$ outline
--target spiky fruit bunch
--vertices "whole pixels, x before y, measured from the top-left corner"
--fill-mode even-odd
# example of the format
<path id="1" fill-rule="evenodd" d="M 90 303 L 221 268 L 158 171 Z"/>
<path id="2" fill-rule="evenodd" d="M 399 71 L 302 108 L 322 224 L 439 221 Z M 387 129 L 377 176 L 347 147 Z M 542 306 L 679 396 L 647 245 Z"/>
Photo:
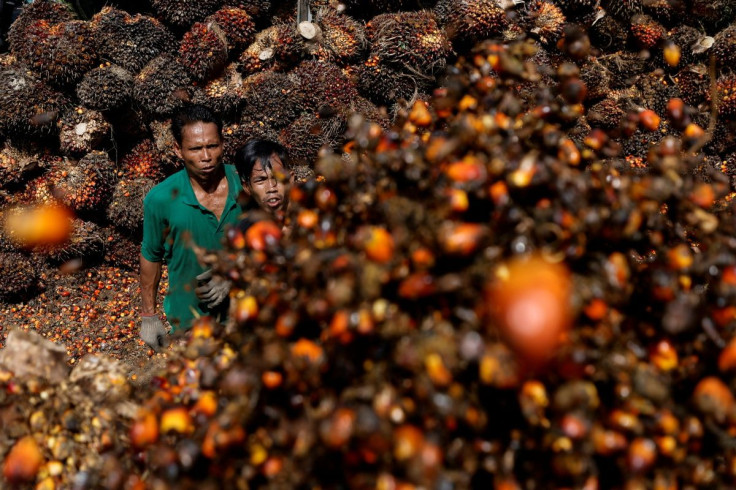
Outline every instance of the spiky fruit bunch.
<path id="1" fill-rule="evenodd" d="M 66 155 L 83 155 L 99 148 L 111 139 L 111 125 L 100 112 L 88 109 L 80 106 L 67 111 L 58 122 L 60 147 L 61 152 Z"/>
<path id="2" fill-rule="evenodd" d="M 642 12 L 642 0 L 602 0 L 602 6 L 609 14 L 622 20 L 628 22 L 631 17 Z"/>
<path id="3" fill-rule="evenodd" d="M 399 99 L 412 100 L 416 95 L 425 91 L 429 86 L 431 80 L 427 77 L 412 73 L 407 73 L 381 62 L 380 56 L 372 56 L 358 69 L 358 86 L 362 94 L 377 104 L 391 106 Z"/>
<path id="4" fill-rule="evenodd" d="M 21 301 L 31 296 L 37 288 L 40 276 L 40 270 L 38 261 L 24 254 L 13 252 L 0 252 L 0 267 L 3 272 L 3 279 L 0 283 L 0 301 L 7 302 Z"/>
<path id="5" fill-rule="evenodd" d="M 736 25 L 730 25 L 721 31 L 715 36 L 712 51 L 721 66 L 724 67 L 731 68 L 736 60 Z"/>
<path id="6" fill-rule="evenodd" d="M 269 0 L 225 0 L 223 4 L 227 7 L 232 7 L 241 9 L 245 11 L 254 19 L 258 19 L 266 17 L 270 13 L 272 6 L 272 2 Z"/>
<path id="7" fill-rule="evenodd" d="M 158 14 L 167 22 L 181 28 L 189 28 L 193 23 L 202 21 L 209 15 L 215 12 L 221 6 L 222 0 L 151 0 L 151 5 Z"/>
<path id="8" fill-rule="evenodd" d="M 378 124 L 381 128 L 386 129 L 390 128 L 391 121 L 386 111 L 381 109 L 369 100 L 360 96 L 354 99 L 348 104 L 342 107 L 340 111 L 340 115 L 345 121 L 349 122 L 354 115 L 358 114 L 368 121 Z"/>
<path id="9" fill-rule="evenodd" d="M 133 88 L 133 75 L 128 71 L 118 65 L 104 64 L 87 72 L 77 86 L 76 93 L 82 104 L 91 109 L 102 111 L 111 111 L 128 103 L 132 96 Z"/>
<path id="10" fill-rule="evenodd" d="M 156 183 L 155 181 L 147 178 L 142 178 L 130 179 L 124 178 L 119 180 L 115 186 L 110 203 L 107 209 L 107 217 L 110 222 L 120 229 L 125 230 L 136 235 L 140 233 L 143 221 L 143 200 L 147 193 L 153 188 Z"/>
<path id="11" fill-rule="evenodd" d="M 416 12 L 403 12 L 395 14 L 381 14 L 369 21 L 366 27 L 366 34 L 371 43 L 371 56 L 379 56 L 386 62 L 393 63 L 399 66 L 425 73 L 430 73 L 444 69 L 446 58 L 452 51 L 444 29 L 438 25 L 436 15 L 429 11 L 418 11 Z"/>
<path id="12" fill-rule="evenodd" d="M 284 127 L 297 117 L 303 109 L 299 95 L 301 95 L 301 88 L 296 85 L 293 79 L 282 73 L 266 71 L 249 76 L 244 81 L 244 104 L 247 109 L 243 111 L 243 118 L 262 122 L 267 125 L 276 129 Z"/>
<path id="13" fill-rule="evenodd" d="M 104 228 L 100 231 L 105 243 L 105 249 L 104 258 L 105 262 L 113 266 L 132 271 L 139 271 L 140 263 L 140 237 L 131 237 L 129 233 L 122 233 L 113 227 L 109 226 Z"/>
<path id="14" fill-rule="evenodd" d="M 65 158 L 55 165 L 50 172 L 36 179 L 30 184 L 26 194 L 26 200 L 30 202 L 42 202 L 46 203 L 57 202 L 62 203 L 78 213 L 86 213 L 91 214 L 104 210 L 105 206 L 109 199 L 115 179 L 115 167 L 106 153 L 94 150 L 78 161 L 71 159 Z"/>
<path id="15" fill-rule="evenodd" d="M 580 13 L 589 13 L 593 10 L 597 3 L 597 1 L 593 0 L 557 0 L 556 2 L 565 12 L 582 14 Z"/>
<path id="16" fill-rule="evenodd" d="M 610 89 L 610 76 L 608 71 L 596 60 L 592 60 L 584 64 L 580 69 L 580 79 L 584 82 L 587 89 L 587 99 L 592 100 L 601 98 L 606 96 Z"/>
<path id="17" fill-rule="evenodd" d="M 256 33 L 255 24 L 252 17 L 245 10 L 234 7 L 223 7 L 208 18 L 207 21 L 217 23 L 225 34 L 227 42 L 227 47 L 230 51 L 242 49 L 254 41 L 255 31 Z"/>
<path id="18" fill-rule="evenodd" d="M 304 40 L 292 25 L 284 23 L 280 23 L 262 30 L 257 34 L 253 43 L 248 46 L 240 56 L 239 61 L 241 70 L 246 76 L 266 69 L 284 71 L 303 57 L 306 49 Z"/>
<path id="19" fill-rule="evenodd" d="M 626 25 L 621 21 L 611 16 L 607 15 L 600 19 L 588 29 L 588 33 L 591 43 L 601 50 L 610 53 L 621 51 L 626 45 L 629 33 Z"/>
<path id="20" fill-rule="evenodd" d="M 638 45 L 644 48 L 651 48 L 657 45 L 663 38 L 666 34 L 664 27 L 648 15 L 643 14 L 639 14 L 632 17 L 630 27 L 632 34 Z"/>
<path id="21" fill-rule="evenodd" d="M 72 230 L 68 240 L 64 243 L 57 245 L 50 246 L 50 245 L 34 247 L 32 251 L 46 258 L 49 263 L 53 265 L 58 265 L 71 260 L 80 260 L 84 263 L 89 262 L 93 262 L 103 257 L 105 247 L 105 243 L 100 226 L 92 222 L 83 220 L 78 218 L 74 218 L 72 224 Z"/>
<path id="22" fill-rule="evenodd" d="M 142 178 L 151 180 L 157 182 L 162 181 L 166 174 L 163 167 L 161 155 L 155 145 L 154 141 L 150 139 L 145 139 L 139 143 L 121 159 L 123 178 L 129 181 Z"/>
<path id="23" fill-rule="evenodd" d="M 357 96 L 357 88 L 347 77 L 338 66 L 332 63 L 317 61 L 304 61 L 290 73 L 298 88 L 300 98 L 308 109 L 318 110 L 322 107 L 330 107 L 337 109 Z"/>
<path id="24" fill-rule="evenodd" d="M 626 113 L 623 107 L 619 104 L 618 100 L 609 97 L 591 106 L 587 115 L 587 120 L 592 127 L 597 127 L 609 130 L 617 128 Z"/>
<path id="25" fill-rule="evenodd" d="M 683 15 L 686 13 L 687 7 L 685 0 L 643 0 L 643 8 L 644 12 L 650 15 L 658 21 L 668 24 L 671 22 L 676 21 Z"/>
<path id="26" fill-rule="evenodd" d="M 149 62 L 134 79 L 133 96 L 136 102 L 147 112 L 156 116 L 166 117 L 183 104 L 191 99 L 193 92 L 188 71 L 180 64 L 178 60 L 169 55 L 162 55 Z"/>
<path id="27" fill-rule="evenodd" d="M 706 100 L 709 87 L 709 77 L 705 65 L 690 65 L 686 66 L 675 75 L 675 82 L 684 101 L 690 105 L 696 107 Z"/>
<path id="28" fill-rule="evenodd" d="M 717 81 L 716 86 L 716 92 L 718 107 L 718 114 L 728 119 L 734 119 L 736 115 L 736 75 L 732 74 L 721 76 Z"/>
<path id="29" fill-rule="evenodd" d="M 43 166 L 41 157 L 24 151 L 13 146 L 6 142 L 0 151 L 0 189 L 11 188 L 23 183 L 33 171 Z"/>
<path id="30" fill-rule="evenodd" d="M 500 6 L 496 0 L 439 0 L 435 8 L 438 19 L 446 29 L 448 37 L 456 44 L 472 44 L 488 38 L 500 35 L 507 27 L 509 23 L 505 10 Z"/>
<path id="31" fill-rule="evenodd" d="M 164 120 L 154 120 L 149 123 L 149 128 L 153 138 L 154 146 L 160 157 L 161 165 L 165 173 L 169 174 L 174 172 L 183 168 L 183 163 L 175 153 L 175 147 L 176 143 L 171 128 L 171 119 Z"/>
<path id="32" fill-rule="evenodd" d="M 356 17 L 367 18 L 371 16 L 383 13 L 416 10 L 418 1 L 414 0 L 347 0 L 342 3 L 346 6 L 346 10 Z"/>
<path id="33" fill-rule="evenodd" d="M 54 0 L 37 0 L 25 4 L 20 14 L 10 27 L 8 31 L 8 40 L 12 52 L 16 52 L 23 49 L 27 45 L 25 40 L 29 27 L 38 20 L 45 20 L 51 25 L 75 19 L 76 15 L 68 3 Z"/>
<path id="34" fill-rule="evenodd" d="M 639 91 L 644 106 L 655 111 L 659 116 L 663 118 L 667 116 L 667 104 L 671 98 L 682 97 L 676 84 L 672 83 L 671 78 L 655 72 L 651 72 L 641 77 L 637 80 L 636 87 Z"/>
<path id="35" fill-rule="evenodd" d="M 630 87 L 636 77 L 645 71 L 647 67 L 646 59 L 639 53 L 634 53 L 625 51 L 621 51 L 604 58 L 598 59 L 601 63 L 609 72 L 611 76 L 611 88 L 619 88 Z"/>
<path id="36" fill-rule="evenodd" d="M 348 16 L 338 12 L 333 9 L 325 9 L 323 13 L 318 16 L 317 22 L 320 27 L 322 37 L 321 42 L 324 47 L 329 59 L 339 63 L 347 63 L 360 57 L 366 46 L 367 41 L 365 35 L 365 30 L 362 24 Z"/>
<path id="37" fill-rule="evenodd" d="M 195 94 L 194 101 L 206 105 L 224 117 L 229 117 L 235 115 L 242 108 L 244 101 L 243 97 L 244 95 L 243 78 L 235 63 L 230 63 L 219 76 L 209 81 Z"/>
<path id="38" fill-rule="evenodd" d="M 690 15 L 694 18 L 709 25 L 726 26 L 733 20 L 736 15 L 736 3 L 732 0 L 690 0 Z"/>
<path id="39" fill-rule="evenodd" d="M 24 138 L 45 136 L 56 132 L 56 123 L 58 116 L 68 107 L 69 102 L 63 94 L 53 89 L 35 77 L 33 73 L 21 66 L 12 66 L 0 72 L 0 79 L 4 80 L 0 85 L 0 131 L 7 135 L 16 135 Z"/>
<path id="40" fill-rule="evenodd" d="M 313 167 L 321 148 L 325 146 L 334 148 L 341 139 L 336 137 L 330 138 L 325 131 L 325 121 L 312 114 L 305 114 L 297 119 L 281 131 L 279 138 L 282 145 L 287 148 L 290 158 Z"/>
<path id="41" fill-rule="evenodd" d="M 223 157 L 223 162 L 232 163 L 235 161 L 237 151 L 246 143 L 252 139 L 263 139 L 271 141 L 279 141 L 279 132 L 260 121 L 245 118 L 239 123 L 235 123 L 229 124 L 223 127 L 224 146 Z"/>
<path id="42" fill-rule="evenodd" d="M 99 41 L 99 53 L 101 58 L 115 64 L 119 65 L 132 73 L 136 73 L 155 57 L 172 51 L 176 45 L 176 39 L 169 29 L 156 19 L 151 17 L 139 14 L 132 16 L 126 12 L 110 7 L 106 7 L 93 17 L 92 24 L 96 32 L 96 37 Z"/>
<path id="43" fill-rule="evenodd" d="M 31 24 L 26 32 L 25 45 L 15 53 L 19 60 L 41 76 L 43 80 L 63 87 L 72 85 L 79 81 L 85 73 L 94 67 L 97 60 L 96 42 L 94 38 L 94 33 L 89 23 L 75 20 L 52 24 L 44 20 L 40 20 Z"/>
<path id="44" fill-rule="evenodd" d="M 545 0 L 534 0 L 528 5 L 525 13 L 527 30 L 536 36 L 544 44 L 551 44 L 556 42 L 561 37 L 566 20 L 566 18 L 561 8 L 549 1 Z"/>
<path id="45" fill-rule="evenodd" d="M 184 35 L 180 43 L 178 52 L 180 64 L 186 69 L 193 79 L 199 81 L 208 79 L 219 73 L 227 62 L 228 51 L 226 38 L 221 28 L 214 22 L 198 22 Z"/>

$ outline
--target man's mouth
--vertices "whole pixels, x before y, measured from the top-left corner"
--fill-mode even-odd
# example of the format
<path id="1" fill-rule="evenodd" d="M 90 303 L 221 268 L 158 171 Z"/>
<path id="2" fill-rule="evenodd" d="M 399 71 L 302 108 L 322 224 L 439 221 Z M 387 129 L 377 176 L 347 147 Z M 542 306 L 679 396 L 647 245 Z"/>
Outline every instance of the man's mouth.
<path id="1" fill-rule="evenodd" d="M 269 198 L 264 201 L 266 205 L 272 208 L 276 208 L 280 206 L 283 200 L 279 197 L 271 197 L 273 198 Z"/>

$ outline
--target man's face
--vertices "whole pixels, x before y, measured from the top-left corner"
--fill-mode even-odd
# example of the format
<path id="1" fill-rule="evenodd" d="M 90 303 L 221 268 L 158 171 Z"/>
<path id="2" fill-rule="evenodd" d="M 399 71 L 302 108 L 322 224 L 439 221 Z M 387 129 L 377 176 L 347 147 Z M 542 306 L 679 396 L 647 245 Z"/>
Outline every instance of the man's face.
<path id="1" fill-rule="evenodd" d="M 189 176 L 199 181 L 206 181 L 213 177 L 221 165 L 223 149 L 223 142 L 216 124 L 198 121 L 194 123 L 185 125 L 182 129 L 181 144 L 175 145 L 175 152 L 183 161 Z"/>
<path id="2" fill-rule="evenodd" d="M 244 183 L 244 191 L 252 198 L 253 198 L 260 208 L 274 215 L 282 213 L 285 211 L 288 205 L 288 195 L 292 178 L 290 171 L 285 168 L 280 158 L 276 155 L 272 155 L 270 159 L 270 165 L 265 165 L 260 161 L 256 162 L 252 170 L 249 181 Z"/>

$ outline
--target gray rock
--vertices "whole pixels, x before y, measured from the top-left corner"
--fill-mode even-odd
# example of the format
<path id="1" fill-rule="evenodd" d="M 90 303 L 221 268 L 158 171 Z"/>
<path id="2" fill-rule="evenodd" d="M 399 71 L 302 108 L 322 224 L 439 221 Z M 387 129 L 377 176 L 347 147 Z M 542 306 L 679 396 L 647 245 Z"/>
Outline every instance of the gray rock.
<path id="1" fill-rule="evenodd" d="M 59 383 L 66 379 L 70 369 L 67 363 L 68 358 L 66 348 L 62 345 L 56 344 L 46 339 L 34 331 L 12 330 L 8 335 L 5 346 L 0 352 L 0 365 L 11 371 L 18 377 L 34 376 L 44 378 L 52 383 Z"/>

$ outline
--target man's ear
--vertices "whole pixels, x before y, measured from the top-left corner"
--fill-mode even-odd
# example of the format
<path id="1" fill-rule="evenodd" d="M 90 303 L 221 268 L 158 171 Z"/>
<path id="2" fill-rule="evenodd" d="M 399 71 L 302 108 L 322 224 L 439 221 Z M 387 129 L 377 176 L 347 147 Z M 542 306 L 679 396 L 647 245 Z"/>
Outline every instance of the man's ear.
<path id="1" fill-rule="evenodd" d="M 252 193 L 250 187 L 248 183 L 241 180 L 241 183 L 243 191 L 246 195 L 246 196 L 251 197 L 252 195 Z"/>
<path id="2" fill-rule="evenodd" d="M 183 155 L 182 157 L 181 149 L 178 142 L 174 142 L 174 151 L 178 158 L 182 159 L 183 161 Z"/>

